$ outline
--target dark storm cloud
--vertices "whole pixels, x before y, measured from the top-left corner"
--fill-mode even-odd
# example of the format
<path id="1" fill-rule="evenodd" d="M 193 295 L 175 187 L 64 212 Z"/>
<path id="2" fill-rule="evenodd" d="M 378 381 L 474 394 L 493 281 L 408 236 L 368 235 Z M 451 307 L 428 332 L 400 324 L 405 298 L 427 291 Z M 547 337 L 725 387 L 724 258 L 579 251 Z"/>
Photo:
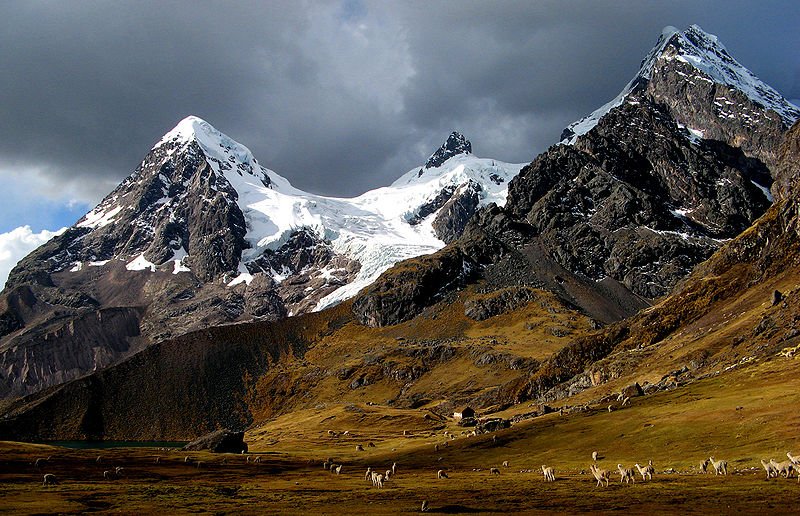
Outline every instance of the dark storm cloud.
<path id="1" fill-rule="evenodd" d="M 90 3 L 86 2 L 12 2 L 0 9 L 0 175 L 32 169 L 50 181 L 51 198 L 68 191 L 82 200 L 96 201 L 136 166 L 153 143 L 183 117 L 194 113 L 249 147 L 264 165 L 289 178 L 298 187 L 324 194 L 351 195 L 388 183 L 426 158 L 454 128 L 471 138 L 475 154 L 524 163 L 556 141 L 564 126 L 614 97 L 636 71 L 640 60 L 666 24 L 684 28 L 693 22 L 718 35 L 736 58 L 789 98 L 800 98 L 797 28 L 800 22 L 795 3 L 705 2 L 699 6 L 678 2 L 372 2 L 348 0 L 341 2 L 261 2 L 255 7 L 225 2 Z"/>
<path id="2" fill-rule="evenodd" d="M 613 98 L 635 73 L 642 58 L 655 42 L 664 26 L 674 25 L 682 29 L 695 22 L 711 33 L 717 32 L 734 56 L 790 98 L 797 93 L 800 58 L 797 52 L 798 11 L 790 3 L 770 4 L 770 10 L 764 10 L 755 2 L 734 3 L 654 2 L 563 2 L 557 3 L 527 2 L 508 4 L 500 15 L 491 1 L 471 4 L 459 3 L 452 9 L 440 9 L 425 16 L 424 9 L 409 14 L 409 19 L 423 20 L 411 39 L 419 74 L 409 90 L 406 107 L 409 118 L 416 126 L 437 126 L 443 132 L 456 119 L 471 126 L 485 114 L 505 113 L 520 116 L 519 129 L 528 132 L 529 138 L 518 146 L 505 146 L 501 140 L 488 148 L 482 146 L 478 136 L 472 135 L 474 147 L 483 148 L 483 153 L 513 161 L 525 161 L 556 141 L 564 126 Z M 472 99 L 490 99 L 495 113 L 470 108 Z"/>
<path id="3" fill-rule="evenodd" d="M 18 2 L 4 9 L 0 31 L 0 65 L 4 73 L 0 76 L 2 131 L 0 150 L 5 157 L 36 165 L 43 161 L 61 170 L 91 177 L 110 175 L 119 178 L 132 170 L 153 142 L 185 115 L 194 112 L 228 124 L 236 119 L 248 124 L 242 89 L 258 81 L 268 88 L 271 81 L 251 64 L 259 45 L 273 49 L 285 62 L 277 66 L 291 66 L 294 56 L 282 43 L 282 34 L 269 31 L 249 40 L 242 36 L 259 28 L 243 11 L 210 12 L 194 3 L 183 6 L 155 4 L 149 9 L 137 4 L 129 9 L 112 3 L 94 5 L 87 2 Z M 295 20 L 276 18 L 290 28 Z"/>

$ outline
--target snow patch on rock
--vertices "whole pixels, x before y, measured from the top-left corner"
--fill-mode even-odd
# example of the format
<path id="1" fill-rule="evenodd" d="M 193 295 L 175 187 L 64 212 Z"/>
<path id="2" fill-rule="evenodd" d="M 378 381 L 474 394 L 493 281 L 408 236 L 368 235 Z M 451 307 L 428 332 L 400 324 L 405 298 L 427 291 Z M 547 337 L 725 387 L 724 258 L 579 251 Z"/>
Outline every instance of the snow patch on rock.
<path id="1" fill-rule="evenodd" d="M 174 265 L 173 268 L 172 274 L 178 274 L 182 272 L 191 272 L 191 269 L 184 265 L 183 260 L 189 255 L 183 247 L 181 247 L 174 251 L 172 259 Z"/>
<path id="2" fill-rule="evenodd" d="M 100 206 L 98 206 L 84 216 L 82 221 L 77 224 L 78 227 L 85 227 L 93 229 L 103 227 L 114 222 L 114 217 L 121 211 L 122 207 L 118 206 L 111 209 L 105 209 Z"/>
<path id="3" fill-rule="evenodd" d="M 138 256 L 132 261 L 126 264 L 126 269 L 130 271 L 137 271 L 149 269 L 151 272 L 155 272 L 156 268 L 155 264 L 149 261 L 144 257 L 144 252 Z"/>

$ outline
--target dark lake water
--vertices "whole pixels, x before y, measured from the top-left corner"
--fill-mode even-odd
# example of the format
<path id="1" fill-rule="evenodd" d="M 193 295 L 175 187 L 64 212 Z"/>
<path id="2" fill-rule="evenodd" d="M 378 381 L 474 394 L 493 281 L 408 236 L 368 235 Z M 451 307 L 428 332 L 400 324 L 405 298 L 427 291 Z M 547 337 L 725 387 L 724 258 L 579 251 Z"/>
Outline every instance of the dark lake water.
<path id="1" fill-rule="evenodd" d="M 146 447 L 151 448 L 181 448 L 189 442 L 187 441 L 176 442 L 160 441 L 41 441 L 34 443 L 78 449 L 97 449 L 120 448 Z"/>

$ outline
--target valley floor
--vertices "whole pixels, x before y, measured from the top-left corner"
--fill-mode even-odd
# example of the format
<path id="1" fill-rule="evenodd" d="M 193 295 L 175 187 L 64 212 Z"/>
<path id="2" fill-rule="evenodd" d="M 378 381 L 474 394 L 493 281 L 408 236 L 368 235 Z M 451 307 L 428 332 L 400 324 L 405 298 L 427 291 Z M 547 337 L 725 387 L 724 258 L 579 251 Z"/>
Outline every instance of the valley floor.
<path id="1" fill-rule="evenodd" d="M 258 465 L 245 464 L 243 459 L 229 465 L 211 464 L 200 470 L 183 463 L 180 457 L 172 456 L 160 466 L 154 466 L 147 456 L 126 450 L 125 457 L 117 462 L 127 464 L 127 476 L 117 480 L 103 480 L 101 467 L 94 468 L 92 456 L 77 456 L 68 461 L 59 457 L 51 469 L 63 480 L 59 486 L 45 487 L 40 485 L 41 474 L 28 468 L 11 473 L 6 462 L 0 496 L 4 513 L 36 514 L 41 513 L 83 514 L 88 512 L 135 514 L 171 513 L 250 514 L 254 513 L 387 514 L 419 512 L 422 501 L 428 500 L 431 513 L 534 513 L 545 512 L 574 513 L 622 511 L 626 513 L 759 513 L 772 510 L 784 512 L 795 505 L 799 488 L 794 480 L 778 479 L 766 480 L 760 472 L 749 472 L 721 477 L 693 474 L 657 474 L 652 482 L 620 485 L 617 476 L 608 488 L 595 487 L 594 480 L 573 471 L 560 474 L 554 483 L 544 483 L 540 473 L 505 468 L 500 475 L 490 475 L 488 471 L 454 470 L 448 479 L 436 480 L 433 469 L 409 465 L 380 491 L 365 482 L 362 470 L 345 470 L 338 476 L 325 472 L 320 466 L 300 466 L 272 458 Z"/>
<path id="2" fill-rule="evenodd" d="M 327 430 L 345 425 L 343 416 L 383 410 L 372 405 L 340 412 L 322 406 L 316 419 L 308 413 L 290 414 L 246 434 L 252 452 L 247 456 L 132 448 L 77 450 L 11 442 L 0 443 L 0 511 L 15 514 L 109 512 L 134 514 L 167 513 L 245 513 L 386 514 L 419 512 L 422 501 L 427 499 L 431 513 L 583 513 L 587 512 L 662 513 L 733 513 L 792 512 L 800 490 L 797 478 L 766 478 L 759 459 L 785 460 L 786 450 L 800 454 L 796 413 L 800 394 L 789 388 L 796 380 L 800 361 L 775 359 L 746 366 L 669 391 L 634 399 L 632 404 L 609 413 L 601 407 L 570 415 L 552 414 L 522 422 L 492 434 L 465 437 L 453 422 L 424 418 L 427 428 L 419 426 L 405 436 L 399 426 L 415 420 L 393 409 L 380 417 L 366 418 L 364 427 L 351 426 L 348 436 L 332 437 Z M 644 464 L 652 458 L 657 473 L 652 481 L 620 484 L 615 464 Z M 593 450 L 598 450 L 600 466 L 613 471 L 610 487 L 596 487 L 588 468 Z M 397 475 L 378 490 L 363 478 L 367 467 L 386 470 L 396 461 Z M 728 461 L 729 475 L 700 474 L 699 463 L 710 455 Z M 328 456 L 344 465 L 340 476 L 326 471 L 321 465 Z M 542 463 L 555 467 L 557 482 L 545 483 L 541 473 Z M 41 486 L 44 473 L 53 473 L 60 482 L 58 486 Z M 124 467 L 122 476 L 107 480 L 102 473 Z M 50 456 L 49 462 L 37 468 L 34 460 Z M 436 479 L 438 469 L 446 470 L 449 479 Z M 489 473 L 496 466 L 501 474 Z M 194 462 L 183 462 L 188 454 Z"/>

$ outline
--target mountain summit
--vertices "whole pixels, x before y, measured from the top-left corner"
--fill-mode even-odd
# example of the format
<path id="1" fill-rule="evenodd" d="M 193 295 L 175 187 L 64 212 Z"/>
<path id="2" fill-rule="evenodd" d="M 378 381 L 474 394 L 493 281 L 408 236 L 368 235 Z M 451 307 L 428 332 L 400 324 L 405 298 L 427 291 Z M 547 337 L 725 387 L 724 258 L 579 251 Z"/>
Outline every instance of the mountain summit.
<path id="1" fill-rule="evenodd" d="M 270 187 L 269 171 L 260 166 L 250 150 L 216 129 L 206 121 L 196 116 L 191 115 L 183 119 L 154 146 L 154 150 L 167 145 L 170 153 L 180 152 L 186 149 L 186 146 L 195 143 L 201 148 L 205 156 L 217 164 L 223 175 L 231 167 L 222 165 L 221 162 L 237 163 L 237 175 L 247 174 L 257 179 L 266 187 Z"/>
<path id="2" fill-rule="evenodd" d="M 683 106 L 685 110 L 678 121 L 687 121 L 701 111 L 709 126 L 692 127 L 696 130 L 713 129 L 707 137 L 711 138 L 737 131 L 726 126 L 743 124 L 755 126 L 761 121 L 752 117 L 771 118 L 786 130 L 800 115 L 800 110 L 731 56 L 717 36 L 705 32 L 696 24 L 682 31 L 670 26 L 665 27 L 656 43 L 642 61 L 639 71 L 615 98 L 585 117 L 569 125 L 561 135 L 561 143 L 574 143 L 576 138 L 592 129 L 601 117 L 624 102 L 630 96 L 648 92 L 676 107 Z M 740 112 L 733 112 L 730 107 L 743 104 L 747 107 Z M 774 111 L 774 115 L 769 115 L 767 111 Z"/>

